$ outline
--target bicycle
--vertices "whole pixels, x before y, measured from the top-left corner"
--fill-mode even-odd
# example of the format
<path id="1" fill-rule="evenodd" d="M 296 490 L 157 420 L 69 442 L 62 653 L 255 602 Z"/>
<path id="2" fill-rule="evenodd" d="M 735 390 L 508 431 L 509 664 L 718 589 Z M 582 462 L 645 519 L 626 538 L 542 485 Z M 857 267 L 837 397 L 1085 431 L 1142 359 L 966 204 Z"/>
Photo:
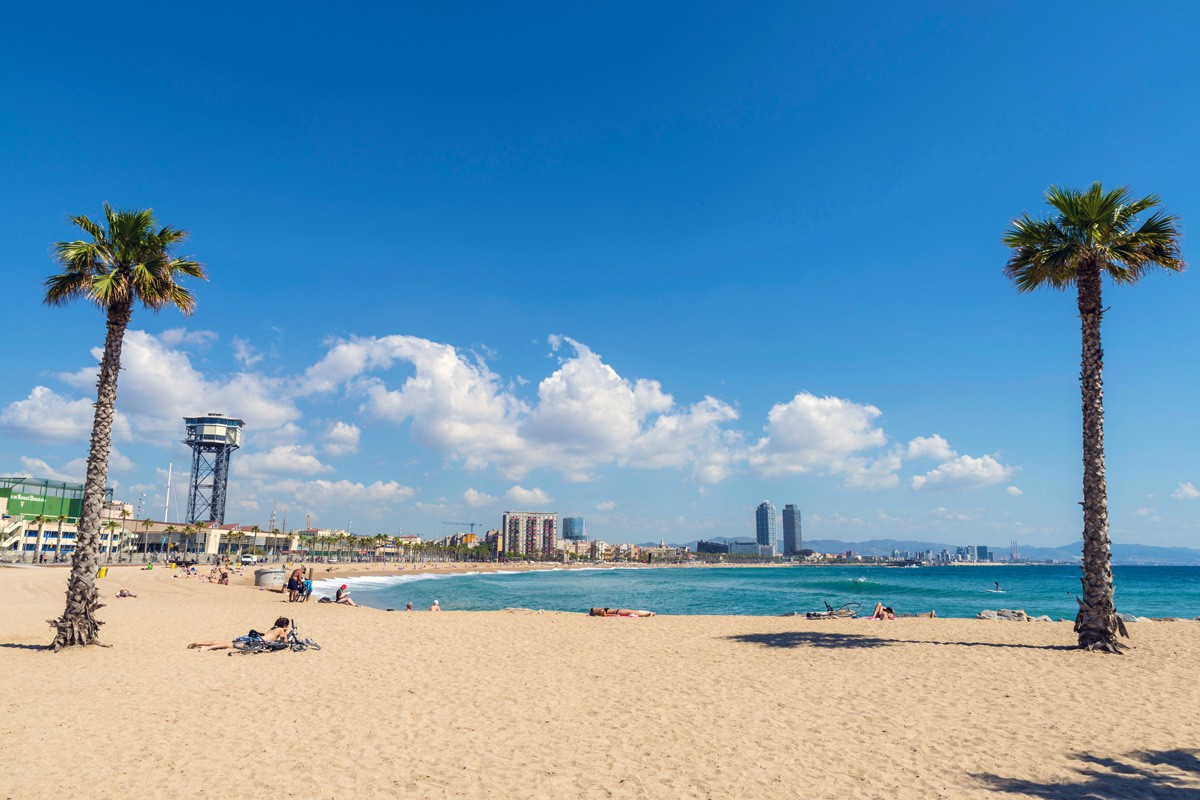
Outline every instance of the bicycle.
<path id="1" fill-rule="evenodd" d="M 809 619 L 819 619 L 842 618 L 852 619 L 856 617 L 861 608 L 861 603 L 854 601 L 848 602 L 836 607 L 832 606 L 828 601 L 824 601 L 826 611 L 807 612 L 805 616 Z"/>
<path id="2" fill-rule="evenodd" d="M 231 657 L 235 652 L 243 655 L 288 650 L 295 652 L 302 652 L 307 650 L 320 651 L 322 647 L 311 638 L 301 639 L 298 635 L 294 622 L 283 641 L 267 641 L 259 635 L 250 635 L 233 640 L 234 651 L 229 653 Z"/>

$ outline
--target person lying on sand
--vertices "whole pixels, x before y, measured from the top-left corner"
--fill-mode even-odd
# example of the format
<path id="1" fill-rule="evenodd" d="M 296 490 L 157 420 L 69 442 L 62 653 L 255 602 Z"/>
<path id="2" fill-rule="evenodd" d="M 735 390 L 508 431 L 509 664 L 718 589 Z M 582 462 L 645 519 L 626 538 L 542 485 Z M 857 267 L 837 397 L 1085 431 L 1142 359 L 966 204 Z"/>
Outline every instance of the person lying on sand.
<path id="1" fill-rule="evenodd" d="M 260 637 L 264 641 L 284 641 L 292 621 L 286 617 L 279 617 L 272 628 Z M 234 649 L 233 640 L 222 641 L 195 642 L 188 645 L 188 649 L 195 649 L 207 651 Z"/>
<path id="2" fill-rule="evenodd" d="M 887 620 L 896 620 L 896 615 L 894 611 L 891 607 L 885 607 L 881 602 L 877 602 L 876 606 L 870 619 Z"/>
<path id="3" fill-rule="evenodd" d="M 350 592 L 344 583 L 336 592 L 334 602 L 351 606 L 357 606 L 357 605 L 350 596 Z"/>
<path id="4" fill-rule="evenodd" d="M 131 592 L 126 589 L 122 589 L 114 596 L 117 598 L 135 598 L 138 596 Z"/>
<path id="5" fill-rule="evenodd" d="M 612 617 L 650 617 L 655 616 L 655 612 L 642 610 L 637 610 L 617 608 L 592 608 L 588 611 L 590 616 Z"/>

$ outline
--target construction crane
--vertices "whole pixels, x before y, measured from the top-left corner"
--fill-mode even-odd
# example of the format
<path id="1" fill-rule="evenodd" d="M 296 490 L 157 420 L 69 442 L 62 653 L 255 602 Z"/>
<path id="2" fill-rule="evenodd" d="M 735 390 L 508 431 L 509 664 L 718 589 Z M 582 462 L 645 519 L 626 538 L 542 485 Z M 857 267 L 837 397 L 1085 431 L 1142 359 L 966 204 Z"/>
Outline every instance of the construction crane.
<path id="1" fill-rule="evenodd" d="M 474 535 L 474 527 L 483 527 L 484 523 L 466 522 L 444 521 L 440 524 L 447 525 L 454 525 L 469 526 L 471 535 Z"/>

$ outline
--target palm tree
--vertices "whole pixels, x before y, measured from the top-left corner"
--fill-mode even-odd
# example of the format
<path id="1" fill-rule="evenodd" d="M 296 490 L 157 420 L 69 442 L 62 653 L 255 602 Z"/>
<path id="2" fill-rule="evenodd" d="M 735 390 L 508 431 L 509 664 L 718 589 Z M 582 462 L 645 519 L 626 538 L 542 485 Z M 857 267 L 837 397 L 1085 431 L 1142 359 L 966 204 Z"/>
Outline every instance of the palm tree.
<path id="1" fill-rule="evenodd" d="M 52 519 L 48 516 L 39 513 L 33 520 L 38 525 L 35 548 L 31 563 L 38 563 L 40 560 L 43 546 L 44 528 L 45 524 Z"/>
<path id="2" fill-rule="evenodd" d="M 144 562 L 148 561 L 148 532 L 149 528 L 152 524 L 152 521 L 149 517 L 141 521 L 143 545 L 143 560 Z"/>
<path id="3" fill-rule="evenodd" d="M 1117 284 L 1132 284 L 1155 267 L 1179 272 L 1184 268 L 1175 217 L 1158 210 L 1138 225 L 1137 216 L 1159 205 L 1157 195 L 1134 200 L 1125 187 L 1105 192 L 1097 181 L 1086 191 L 1051 186 L 1044 198 L 1056 213 L 1044 220 L 1035 220 L 1027 214 L 1013 221 L 1002 242 L 1013 251 L 1004 271 L 1022 293 L 1046 286 L 1058 289 L 1075 288 L 1082 327 L 1082 360 L 1080 376 L 1083 418 L 1083 593 L 1075 626 L 1081 648 L 1118 653 L 1123 646 L 1116 637 L 1128 635 L 1115 609 L 1110 550 L 1103 428 L 1103 354 L 1101 346 L 1102 276 L 1106 274 Z"/>
<path id="4" fill-rule="evenodd" d="M 61 549 L 63 534 L 62 529 L 67 517 L 65 514 L 59 514 L 56 519 L 57 523 L 57 537 L 55 547 L 55 561 L 58 562 L 61 557 Z"/>
<path id="5" fill-rule="evenodd" d="M 113 538 L 114 532 L 121 526 L 114 520 L 110 519 L 102 525 L 108 532 L 107 560 L 111 561 L 113 549 Z"/>
<path id="6" fill-rule="evenodd" d="M 95 578 L 98 566 L 98 544 L 123 338 L 136 301 L 155 312 L 171 305 L 190 315 L 196 305 L 193 295 L 177 281 L 182 277 L 206 278 L 200 263 L 171 255 L 173 250 L 186 239 L 186 232 L 165 226 L 158 227 L 151 210 L 117 211 L 104 204 L 105 226 L 83 216 L 72 217 L 70 221 L 91 237 L 91 241 L 77 240 L 55 244 L 55 256 L 63 271 L 46 279 L 46 304 L 58 306 L 80 298 L 95 303 L 106 315 L 106 337 L 99 371 L 97 399 L 87 465 L 80 523 L 68 586 L 66 605 L 62 617 L 51 623 L 57 631 L 51 649 L 99 643 L 99 623 L 94 615 L 99 607 Z"/>

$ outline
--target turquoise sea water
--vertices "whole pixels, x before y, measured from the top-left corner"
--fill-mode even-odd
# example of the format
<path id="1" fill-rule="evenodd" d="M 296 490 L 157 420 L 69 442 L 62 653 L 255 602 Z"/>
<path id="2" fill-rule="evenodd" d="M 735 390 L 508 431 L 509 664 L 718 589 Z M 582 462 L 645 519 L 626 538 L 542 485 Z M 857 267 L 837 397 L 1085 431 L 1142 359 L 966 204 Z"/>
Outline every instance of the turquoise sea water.
<path id="1" fill-rule="evenodd" d="M 878 567 L 802 567 L 766 568 L 591 568 L 566 570 L 439 575 L 422 574 L 321 580 L 315 587 L 317 594 L 331 594 L 342 581 L 350 584 L 356 602 L 373 607 L 402 609 L 409 600 L 419 609 L 426 609 L 435 598 L 445 610 L 495 610 L 512 607 L 582 612 L 593 606 L 644 608 L 664 614 L 772 615 L 823 609 L 825 600 L 834 605 L 857 600 L 868 614 L 878 600 L 904 614 L 936 610 L 941 617 L 974 617 L 981 609 L 1020 608 L 1031 614 L 1073 619 L 1077 608 L 1073 597 L 1080 589 L 1078 566 L 925 567 L 914 569 Z M 1200 567 L 1127 567 L 1115 567 L 1117 610 L 1147 617 L 1195 617 L 1200 615 Z M 1005 594 L 987 593 L 995 580 L 1001 584 Z"/>

